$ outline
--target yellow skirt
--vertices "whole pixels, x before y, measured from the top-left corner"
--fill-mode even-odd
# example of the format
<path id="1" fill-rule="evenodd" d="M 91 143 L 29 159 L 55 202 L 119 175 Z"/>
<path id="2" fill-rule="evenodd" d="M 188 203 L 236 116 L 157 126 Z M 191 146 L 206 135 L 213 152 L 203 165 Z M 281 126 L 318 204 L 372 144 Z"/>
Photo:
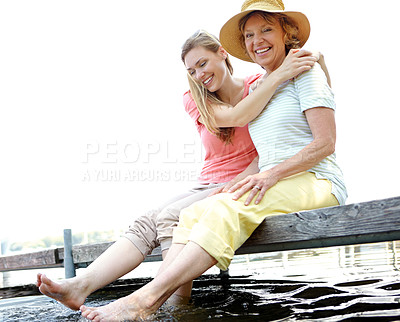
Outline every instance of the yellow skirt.
<path id="1" fill-rule="evenodd" d="M 338 201 L 331 192 L 332 186 L 329 180 L 317 179 L 313 173 L 307 172 L 302 173 L 283 179 L 268 190 L 259 204 L 255 206 L 254 201 L 248 206 L 244 205 L 248 192 L 236 201 L 232 199 L 232 194 L 226 193 L 215 195 L 195 203 L 181 211 L 178 227 L 174 228 L 173 243 L 187 244 L 190 240 L 200 246 L 219 262 L 215 265 L 222 270 L 227 269 L 236 251 L 250 236 L 257 227 L 266 217 L 278 214 L 289 213 L 339 205 Z"/>

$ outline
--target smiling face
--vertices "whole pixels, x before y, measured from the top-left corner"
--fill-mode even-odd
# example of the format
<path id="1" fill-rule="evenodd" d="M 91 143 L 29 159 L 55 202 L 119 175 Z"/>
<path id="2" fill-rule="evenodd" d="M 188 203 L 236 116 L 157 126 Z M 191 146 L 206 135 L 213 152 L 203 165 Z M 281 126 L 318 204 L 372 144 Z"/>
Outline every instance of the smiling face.
<path id="1" fill-rule="evenodd" d="M 271 72 L 280 66 L 284 59 L 286 54 L 284 41 L 285 33 L 277 20 L 273 18 L 272 22 L 267 22 L 264 18 L 257 14 L 250 16 L 244 26 L 243 30 L 244 42 L 248 55 L 253 61 L 263 67 L 267 72 Z"/>
<path id="2" fill-rule="evenodd" d="M 184 63 L 190 75 L 196 80 L 200 82 L 211 92 L 215 92 L 220 89 L 226 76 L 229 73 L 225 61 L 227 55 L 225 50 L 221 48 L 215 53 L 201 46 L 199 46 L 190 50 L 186 55 L 184 59 Z"/>

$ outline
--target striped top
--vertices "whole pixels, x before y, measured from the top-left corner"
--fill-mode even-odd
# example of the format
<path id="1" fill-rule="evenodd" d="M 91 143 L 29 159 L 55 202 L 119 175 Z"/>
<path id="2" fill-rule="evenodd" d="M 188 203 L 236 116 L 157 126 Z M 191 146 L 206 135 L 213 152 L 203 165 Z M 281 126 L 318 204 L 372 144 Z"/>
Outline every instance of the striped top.
<path id="1" fill-rule="evenodd" d="M 308 109 L 315 107 L 326 107 L 335 110 L 336 106 L 334 100 L 334 96 L 326 80 L 326 76 L 318 63 L 311 70 L 303 73 L 294 79 L 288 81 L 280 85 L 267 105 L 258 117 L 249 123 L 249 131 L 256 148 L 259 155 L 259 164 L 260 172 L 265 171 L 288 159 L 293 156 L 306 146 L 312 142 L 313 136 L 304 113 Z M 307 171 L 315 173 L 317 178 L 327 179 L 332 182 L 332 192 L 338 200 L 340 204 L 344 204 L 347 197 L 347 193 L 343 178 L 342 172 L 336 161 L 336 153 L 332 154 Z"/>

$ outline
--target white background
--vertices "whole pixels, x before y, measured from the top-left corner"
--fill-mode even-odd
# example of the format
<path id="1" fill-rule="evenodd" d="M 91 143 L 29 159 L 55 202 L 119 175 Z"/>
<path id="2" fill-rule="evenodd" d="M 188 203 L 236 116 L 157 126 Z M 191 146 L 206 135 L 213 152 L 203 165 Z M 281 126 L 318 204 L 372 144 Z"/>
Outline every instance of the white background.
<path id="1" fill-rule="evenodd" d="M 201 167 L 202 154 L 197 132 L 183 108 L 182 95 L 187 89 L 185 69 L 180 59 L 181 44 L 200 27 L 218 36 L 221 27 L 229 18 L 240 11 L 242 1 L 236 0 L 70 1 L 0 1 L 0 131 L 1 149 L 0 240 L 25 240 L 52 235 L 62 235 L 63 228 L 72 228 L 74 232 L 126 228 L 133 219 L 173 195 L 192 185 Z M 337 157 L 344 172 L 349 194 L 348 203 L 399 196 L 399 170 L 399 51 L 398 28 L 399 0 L 389 0 L 382 3 L 370 0 L 286 0 L 286 9 L 302 11 L 311 21 L 311 37 L 305 47 L 323 52 L 330 72 L 337 105 Z M 236 76 L 243 76 L 263 71 L 256 65 L 233 59 Z"/>

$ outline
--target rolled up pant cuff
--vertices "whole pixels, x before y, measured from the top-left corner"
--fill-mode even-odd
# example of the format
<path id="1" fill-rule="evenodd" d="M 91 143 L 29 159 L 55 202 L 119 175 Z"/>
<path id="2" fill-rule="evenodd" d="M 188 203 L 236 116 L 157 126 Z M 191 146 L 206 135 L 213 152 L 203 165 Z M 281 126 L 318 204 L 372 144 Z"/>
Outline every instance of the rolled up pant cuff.
<path id="1" fill-rule="evenodd" d="M 207 227 L 207 226 L 200 223 L 196 223 L 193 227 L 193 229 L 189 229 L 181 227 L 174 227 L 173 243 L 186 244 L 190 241 L 194 242 L 204 249 L 210 256 L 217 260 L 216 266 L 222 270 L 227 270 L 230 263 L 234 255 L 234 250 L 228 245 L 225 242 L 222 238 Z"/>
<path id="2" fill-rule="evenodd" d="M 144 240 L 133 234 L 128 234 L 128 233 L 122 236 L 123 237 L 124 237 L 131 241 L 134 246 L 142 253 L 143 257 L 144 258 L 151 253 L 151 250 L 148 246 L 144 241 Z"/>
<path id="3" fill-rule="evenodd" d="M 185 244 L 187 244 L 189 241 L 189 236 L 191 232 L 191 229 L 186 228 L 177 226 L 173 230 L 173 236 L 172 243 Z"/>
<path id="4" fill-rule="evenodd" d="M 194 242 L 204 249 L 210 255 L 217 260 L 217 267 L 222 270 L 227 270 L 234 255 L 234 250 L 217 234 L 206 226 L 200 223 L 196 223 L 193 228 L 190 234 L 188 239 L 193 242 Z"/>

